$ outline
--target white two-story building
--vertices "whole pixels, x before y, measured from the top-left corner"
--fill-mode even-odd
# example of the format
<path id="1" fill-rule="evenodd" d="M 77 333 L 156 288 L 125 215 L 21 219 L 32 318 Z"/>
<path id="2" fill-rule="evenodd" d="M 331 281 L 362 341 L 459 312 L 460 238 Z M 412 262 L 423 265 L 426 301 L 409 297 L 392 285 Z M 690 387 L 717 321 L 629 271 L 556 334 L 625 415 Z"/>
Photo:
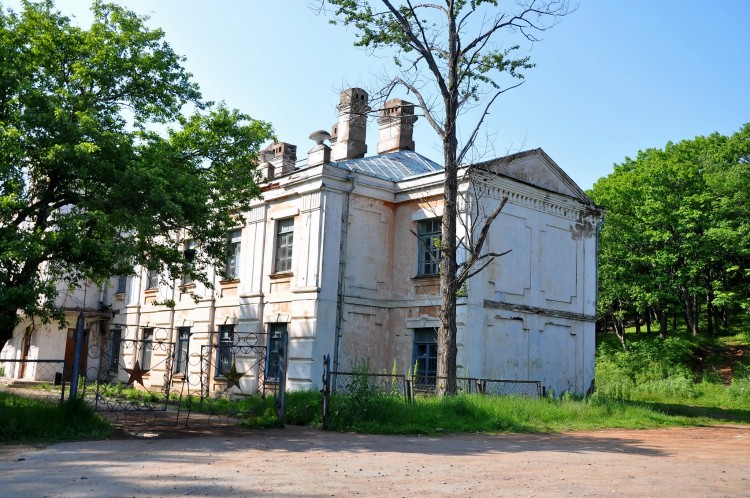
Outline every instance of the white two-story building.
<path id="1" fill-rule="evenodd" d="M 297 161 L 296 147 L 283 142 L 268 146 L 259 166 L 266 176 L 262 198 L 228 236 L 232 249 L 226 269 L 231 279 L 214 278 L 214 290 L 189 281 L 166 282 L 148 271 L 103 289 L 105 302 L 116 310 L 105 335 L 116 348 L 128 340 L 138 341 L 134 348 L 110 351 L 114 377 L 128 381 L 136 360 L 150 368 L 143 385 L 164 383 L 163 369 L 174 372 L 171 382 L 198 385 L 194 377 L 210 363 L 211 374 L 202 377 L 213 392 L 230 389 L 253 392 L 274 379 L 278 348 L 288 351 L 287 386 L 292 389 L 320 388 L 324 355 L 331 355 L 333 370 L 348 371 L 355 363 L 368 362 L 371 371 L 405 374 L 416 364 L 421 377 L 436 374 L 439 285 L 437 273 L 444 173 L 441 166 L 415 152 L 412 131 L 415 120 L 413 105 L 397 99 L 388 102 L 379 119 L 380 135 L 376 155 L 366 156 L 368 93 L 354 87 L 341 93 L 339 119 L 331 134 L 320 131 L 310 136 L 317 142 L 304 161 Z M 466 237 L 507 196 L 508 202 L 491 227 L 486 251 L 508 252 L 471 279 L 460 295 L 458 309 L 458 376 L 495 379 L 538 380 L 547 390 L 584 394 L 594 379 L 595 323 L 597 276 L 597 229 L 603 213 L 541 148 L 473 165 L 461 182 L 459 237 Z M 256 348 L 232 349 L 227 346 L 246 341 L 267 349 L 261 362 Z M 2 354 L 17 355 L 20 340 L 16 336 Z M 172 349 L 156 350 L 142 345 L 162 341 L 172 343 Z M 201 250 L 193 241 L 182 240 L 186 250 Z"/>

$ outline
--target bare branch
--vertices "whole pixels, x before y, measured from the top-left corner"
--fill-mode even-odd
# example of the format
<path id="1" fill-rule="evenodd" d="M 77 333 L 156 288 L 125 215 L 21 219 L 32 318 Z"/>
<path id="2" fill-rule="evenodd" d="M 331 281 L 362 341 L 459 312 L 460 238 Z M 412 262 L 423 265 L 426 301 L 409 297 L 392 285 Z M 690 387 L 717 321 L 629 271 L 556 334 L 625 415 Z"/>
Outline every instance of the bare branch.
<path id="1" fill-rule="evenodd" d="M 445 129 L 437 121 L 428 110 L 427 104 L 420 91 L 415 87 L 401 78 L 399 76 L 393 80 L 406 88 L 416 96 L 420 106 L 424 112 L 424 117 L 433 128 L 437 132 L 441 139 L 444 139 L 446 134 Z"/>
<path id="2" fill-rule="evenodd" d="M 480 129 L 486 117 L 489 113 L 490 108 L 498 97 L 508 91 L 518 87 L 524 83 L 521 81 L 516 84 L 497 91 L 495 94 L 487 103 L 484 110 L 478 120 L 469 138 L 457 156 L 457 162 L 462 165 L 463 159 L 473 144 Z"/>
<path id="3" fill-rule="evenodd" d="M 493 211 L 484 221 L 482 227 L 476 240 L 473 244 L 473 249 L 463 267 L 463 269 L 456 278 L 457 285 L 460 286 L 471 276 L 470 272 L 477 261 L 479 261 L 481 256 L 480 254 L 489 233 L 489 230 L 492 223 L 499 214 L 509 199 L 505 196 L 497 207 Z"/>

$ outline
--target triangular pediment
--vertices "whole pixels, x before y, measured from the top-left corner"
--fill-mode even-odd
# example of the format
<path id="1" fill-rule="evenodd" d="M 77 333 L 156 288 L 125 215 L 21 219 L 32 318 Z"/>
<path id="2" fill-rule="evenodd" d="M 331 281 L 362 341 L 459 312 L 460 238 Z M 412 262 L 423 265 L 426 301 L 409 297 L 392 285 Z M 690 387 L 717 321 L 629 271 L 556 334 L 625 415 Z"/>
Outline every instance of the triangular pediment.
<path id="1" fill-rule="evenodd" d="M 587 204 L 594 203 L 577 184 L 540 148 L 515 154 L 474 165 L 480 168 L 539 188 L 575 198 Z"/>

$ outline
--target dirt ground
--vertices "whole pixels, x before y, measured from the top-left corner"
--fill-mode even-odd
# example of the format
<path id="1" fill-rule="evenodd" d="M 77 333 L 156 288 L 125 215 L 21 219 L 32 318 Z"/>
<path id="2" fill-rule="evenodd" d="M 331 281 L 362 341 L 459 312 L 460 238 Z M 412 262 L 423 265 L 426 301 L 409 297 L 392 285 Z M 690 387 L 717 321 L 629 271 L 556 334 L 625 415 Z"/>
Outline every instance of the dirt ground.
<path id="1" fill-rule="evenodd" d="M 279 496 L 526 496 L 648 496 L 663 495 L 687 497 L 710 496 L 750 496 L 750 426 L 723 426 L 719 427 L 648 430 L 616 430 L 537 435 L 468 435 L 435 437 L 371 436 L 322 432 L 300 427 L 263 431 L 230 430 L 217 435 L 176 438 L 153 432 L 107 441 L 64 443 L 42 448 L 0 446 L 0 495 L 7 497 L 48 496 Z"/>

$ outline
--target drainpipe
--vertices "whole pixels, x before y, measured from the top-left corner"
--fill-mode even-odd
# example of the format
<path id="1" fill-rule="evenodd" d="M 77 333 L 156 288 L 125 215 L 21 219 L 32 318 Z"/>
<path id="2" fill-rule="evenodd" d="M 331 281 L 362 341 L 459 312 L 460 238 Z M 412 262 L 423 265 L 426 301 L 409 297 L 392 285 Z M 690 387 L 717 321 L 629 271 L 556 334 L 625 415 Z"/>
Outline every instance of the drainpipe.
<path id="1" fill-rule="evenodd" d="M 132 340 L 137 340 L 138 336 L 138 329 L 140 328 L 141 312 L 141 296 L 144 295 L 142 287 L 143 283 L 143 277 L 144 268 L 141 268 L 139 275 L 133 280 L 138 282 L 137 292 L 134 292 L 133 286 L 131 286 L 131 293 L 135 294 L 137 300 L 136 311 L 136 317 L 135 330 L 133 331 L 133 335 Z M 137 356 L 136 349 L 134 346 L 133 351 L 133 365 Z M 126 328 L 127 326 L 127 320 L 126 322 Z"/>
<path id="2" fill-rule="evenodd" d="M 169 337 L 172 344 L 172 348 L 170 351 L 170 357 L 174 359 L 175 352 L 174 348 L 177 341 L 177 337 L 174 325 L 175 321 L 176 296 L 176 292 L 175 288 L 176 284 L 176 279 L 173 279 L 173 282 L 171 292 L 171 301 L 172 305 L 170 309 L 169 330 L 170 328 Z M 170 364 L 169 366 L 173 373 L 174 371 L 174 364 Z M 170 372 L 169 376 L 170 380 L 172 375 Z M 171 388 L 171 381 L 168 387 Z"/>
<path id="3" fill-rule="evenodd" d="M 264 208 L 263 221 L 261 224 L 262 228 L 261 253 L 260 257 L 259 294 L 258 312 L 259 330 L 259 337 L 265 337 L 265 342 L 264 346 L 270 346 L 270 333 L 268 337 L 265 336 L 265 317 L 264 313 L 265 305 L 265 297 L 264 286 L 265 282 L 269 282 L 269 294 L 270 292 L 270 281 L 264 278 L 266 274 L 265 268 L 266 240 L 268 225 L 268 215 L 270 202 L 266 201 Z M 260 365 L 258 371 L 258 390 L 263 382 L 263 394 L 265 394 L 265 378 L 260 379 Z M 266 369 L 266 364 L 262 365 L 263 373 Z M 270 260 L 273 261 L 273 255 Z"/>
<path id="4" fill-rule="evenodd" d="M 356 186 L 356 179 L 353 171 L 348 178 L 352 183 L 351 187 L 346 193 L 342 215 L 342 225 L 339 268 L 337 298 L 337 311 L 335 331 L 336 335 L 334 344 L 333 367 L 333 371 L 338 371 L 339 359 L 339 354 L 343 316 L 343 304 L 345 287 L 344 280 L 346 265 L 346 258 L 348 231 L 348 224 L 350 197 Z"/>
<path id="5" fill-rule="evenodd" d="M 216 349 L 215 338 L 216 340 L 215 327 L 216 295 L 216 289 L 215 285 L 216 281 L 216 273 L 214 270 L 212 278 L 211 305 L 209 309 L 208 330 L 208 342 L 212 347 L 209 355 L 213 355 Z M 212 386 L 211 380 L 213 376 L 212 372 L 208 372 L 208 385 L 209 393 Z M 209 362 L 210 364 L 210 357 Z"/>

